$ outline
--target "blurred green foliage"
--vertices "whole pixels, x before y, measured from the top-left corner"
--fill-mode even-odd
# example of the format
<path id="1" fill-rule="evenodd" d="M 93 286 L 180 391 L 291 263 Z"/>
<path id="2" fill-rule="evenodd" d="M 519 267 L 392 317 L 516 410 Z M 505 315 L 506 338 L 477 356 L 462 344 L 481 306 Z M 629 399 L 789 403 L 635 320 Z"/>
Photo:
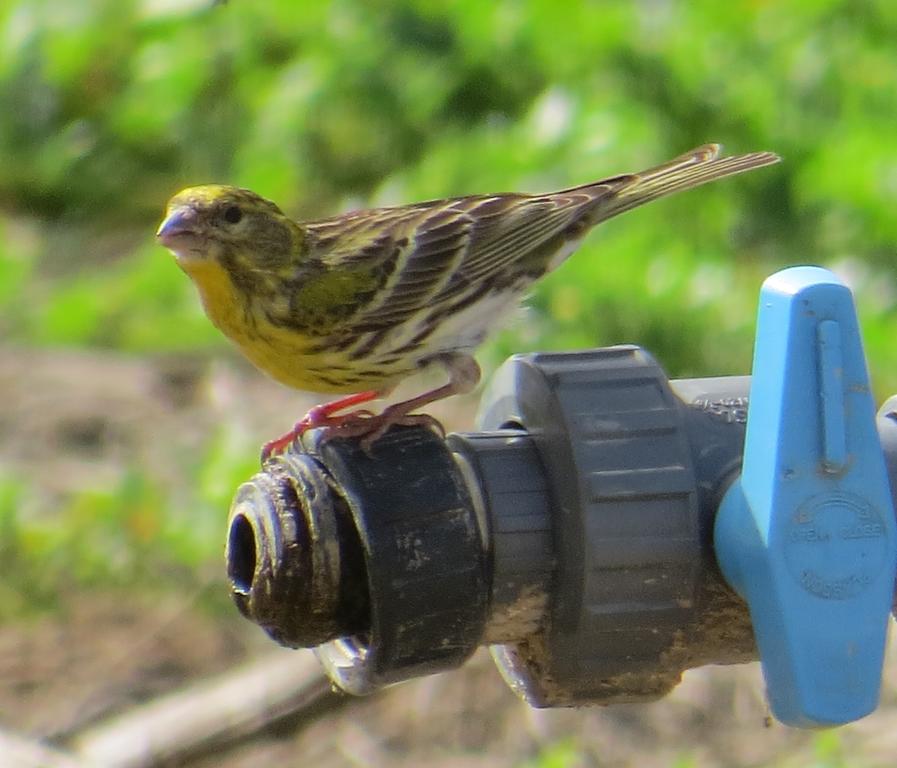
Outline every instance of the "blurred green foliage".
<path id="1" fill-rule="evenodd" d="M 101 345 L 135 350 L 190 349 L 220 341 L 196 308 L 190 287 L 150 238 L 166 198 L 180 186 L 213 180 L 250 186 L 301 218 L 354 206 L 486 191 L 551 188 L 652 164 L 709 139 L 724 141 L 731 150 L 775 149 L 787 160 L 777 168 L 668 201 L 604 227 L 570 264 L 537 291 L 524 331 L 503 338 L 498 349 L 579 346 L 628 341 L 647 345 L 674 374 L 743 371 L 749 364 L 754 297 L 762 276 L 785 264 L 812 262 L 841 267 L 854 281 L 860 295 L 876 378 L 890 390 L 897 387 L 892 266 L 897 225 L 890 208 L 897 192 L 897 143 L 890 137 L 897 91 L 897 6 L 885 0 L 806 2 L 608 2 L 379 0 L 320 2 L 216 3 L 194 0 L 8 0 L 0 11 L 0 206 L 6 219 L 28 218 L 39 234 L 24 256 L 14 238 L 3 237 L 0 255 L 0 329 L 23 341 Z"/>
<path id="2" fill-rule="evenodd" d="M 878 396 L 897 392 L 897 294 L 895 290 L 897 143 L 892 136 L 897 98 L 897 5 L 889 0 L 557 2 L 550 0 L 332 0 L 228 0 L 0 0 L 0 337 L 22 344 L 94 346 L 140 353 L 229 354 L 169 255 L 152 241 L 166 198 L 185 185 L 215 181 L 249 186 L 301 219 L 350 208 L 488 191 L 542 191 L 652 165 L 706 141 L 722 141 L 729 151 L 776 150 L 783 164 L 664 201 L 602 226 L 564 267 L 541 283 L 524 312 L 483 353 L 488 364 L 527 348 L 559 349 L 632 342 L 650 349 L 672 375 L 741 373 L 749 370 L 757 289 L 767 273 L 794 263 L 819 263 L 839 270 L 855 288 Z M 218 545 L 220 516 L 231 486 L 249 473 L 244 454 L 218 435 L 191 475 L 197 496 L 185 502 L 137 472 L 119 488 L 70 502 L 53 527 L 20 527 L 21 488 L 11 480 L 0 482 L 0 538 L 7 553 L 77 552 L 82 581 L 139 578 L 144 539 L 163 544 L 176 565 L 192 565 Z M 148 528 L 140 510 L 180 503 L 191 507 L 191 526 Z M 77 535 L 88 507 L 102 534 L 87 543 Z M 47 578 L 64 579 L 64 564 Z M 109 553 L 130 551 L 126 563 Z"/>
<path id="3" fill-rule="evenodd" d="M 576 768 L 585 764 L 580 759 L 579 751 L 575 743 L 568 739 L 549 744 L 533 759 L 520 764 L 519 768 Z"/>

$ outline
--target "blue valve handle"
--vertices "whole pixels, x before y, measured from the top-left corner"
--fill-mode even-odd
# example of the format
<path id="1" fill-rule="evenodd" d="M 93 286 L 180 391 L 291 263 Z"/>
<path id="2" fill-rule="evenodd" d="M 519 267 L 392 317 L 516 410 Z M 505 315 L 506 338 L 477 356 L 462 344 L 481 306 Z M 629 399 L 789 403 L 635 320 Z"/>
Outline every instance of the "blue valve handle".
<path id="1" fill-rule="evenodd" d="M 893 504 L 878 434 L 861 339 L 851 293 L 830 271 L 815 267 L 793 267 L 767 278 L 761 292 L 742 475 L 726 491 L 715 525 L 715 548 L 725 580 L 748 602 L 773 714 L 786 724 L 804 727 L 836 726 L 863 717 L 877 707 L 886 634 L 893 597 L 897 553 Z"/>

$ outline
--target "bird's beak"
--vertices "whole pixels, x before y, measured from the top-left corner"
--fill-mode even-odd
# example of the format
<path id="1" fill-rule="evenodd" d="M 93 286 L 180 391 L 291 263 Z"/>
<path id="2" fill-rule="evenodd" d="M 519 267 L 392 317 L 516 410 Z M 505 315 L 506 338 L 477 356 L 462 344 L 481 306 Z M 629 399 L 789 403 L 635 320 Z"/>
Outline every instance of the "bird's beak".
<path id="1" fill-rule="evenodd" d="M 177 245 L 180 238 L 195 234 L 196 230 L 196 218 L 195 213 L 191 208 L 179 207 L 170 211 L 157 230 L 156 237 L 162 245 L 172 249 Z"/>

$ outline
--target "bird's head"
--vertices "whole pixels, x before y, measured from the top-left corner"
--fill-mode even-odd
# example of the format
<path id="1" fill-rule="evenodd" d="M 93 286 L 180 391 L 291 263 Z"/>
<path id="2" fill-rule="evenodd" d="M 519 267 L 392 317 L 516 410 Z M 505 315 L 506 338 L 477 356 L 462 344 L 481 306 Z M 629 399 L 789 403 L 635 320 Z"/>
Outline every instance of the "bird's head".
<path id="1" fill-rule="evenodd" d="M 222 185 L 205 185 L 184 189 L 169 200 L 164 219 L 155 234 L 159 242 L 174 253 L 180 266 L 189 273 L 214 265 L 252 270 L 277 269 L 287 261 L 295 249 L 297 236 L 302 237 L 299 228 L 289 220 L 275 204 L 246 189 Z"/>

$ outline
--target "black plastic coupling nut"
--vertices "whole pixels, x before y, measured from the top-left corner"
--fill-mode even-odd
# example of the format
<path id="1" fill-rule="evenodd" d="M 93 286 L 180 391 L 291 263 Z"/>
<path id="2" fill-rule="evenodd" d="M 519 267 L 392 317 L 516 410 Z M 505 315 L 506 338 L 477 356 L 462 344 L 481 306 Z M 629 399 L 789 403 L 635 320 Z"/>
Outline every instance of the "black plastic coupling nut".
<path id="1" fill-rule="evenodd" d="M 485 430 L 513 426 L 530 436 L 549 477 L 555 567 L 549 604 L 539 632 L 519 642 L 492 649 L 501 670 L 516 691 L 534 706 L 566 706 L 592 702 L 630 702 L 657 699 L 677 684 L 684 669 L 704 663 L 742 661 L 755 657 L 748 613 L 742 601 L 722 582 L 710 544 L 713 520 L 720 495 L 739 466 L 744 436 L 744 422 L 730 418 L 733 403 L 745 404 L 750 379 L 740 378 L 671 382 L 650 354 L 632 345 L 566 353 L 531 354 L 512 357 L 496 374 L 483 400 L 479 422 Z"/>
<path id="2" fill-rule="evenodd" d="M 367 451 L 356 441 L 340 439 L 316 442 L 319 433 L 310 433 L 303 448 L 267 461 L 262 471 L 240 488 L 230 514 L 227 560 L 232 593 L 241 611 L 284 645 L 313 647 L 333 680 L 350 693 L 363 694 L 393 682 L 456 667 L 473 653 L 483 636 L 488 598 L 482 531 L 460 470 L 441 437 L 423 427 L 395 427 Z"/>

